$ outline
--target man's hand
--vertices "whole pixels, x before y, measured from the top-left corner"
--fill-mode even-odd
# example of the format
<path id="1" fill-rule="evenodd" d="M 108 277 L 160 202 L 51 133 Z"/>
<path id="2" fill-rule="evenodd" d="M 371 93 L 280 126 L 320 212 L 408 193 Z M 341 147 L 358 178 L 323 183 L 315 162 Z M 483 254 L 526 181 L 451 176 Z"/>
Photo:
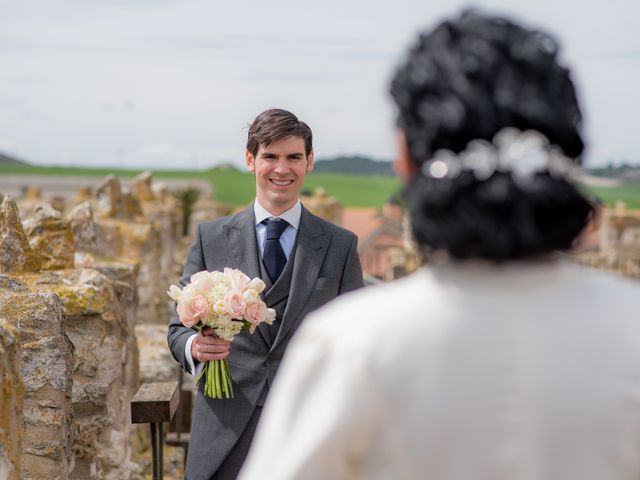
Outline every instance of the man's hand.
<path id="1" fill-rule="evenodd" d="M 229 353 L 231 342 L 222 339 L 215 335 L 214 330 L 209 327 L 204 327 L 201 332 L 197 334 L 191 345 L 191 350 L 192 358 L 200 362 L 205 362 L 211 360 L 220 360 L 226 358 Z"/>

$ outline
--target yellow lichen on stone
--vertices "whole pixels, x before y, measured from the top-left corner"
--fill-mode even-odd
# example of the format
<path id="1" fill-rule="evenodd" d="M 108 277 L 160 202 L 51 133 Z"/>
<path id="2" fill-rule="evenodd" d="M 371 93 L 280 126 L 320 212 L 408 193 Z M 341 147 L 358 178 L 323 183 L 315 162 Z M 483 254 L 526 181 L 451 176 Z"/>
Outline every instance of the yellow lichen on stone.
<path id="1" fill-rule="evenodd" d="M 65 316 L 75 316 L 97 314 L 101 314 L 107 310 L 109 302 L 107 296 L 107 292 L 103 289 L 91 284 L 83 283 L 79 283 L 73 276 L 74 270 L 63 270 L 55 272 L 47 272 L 46 274 L 36 275 L 32 274 L 22 275 L 19 278 L 30 287 L 31 290 L 35 291 L 55 293 L 59 297 L 62 304 L 62 311 Z"/>
<path id="2" fill-rule="evenodd" d="M 61 299 L 63 307 L 63 312 L 65 316 L 74 316 L 103 313 L 107 309 L 107 304 L 104 292 L 100 289 L 92 285 L 83 285 L 70 288 L 63 286 L 53 287 L 50 291 L 57 294 Z"/>

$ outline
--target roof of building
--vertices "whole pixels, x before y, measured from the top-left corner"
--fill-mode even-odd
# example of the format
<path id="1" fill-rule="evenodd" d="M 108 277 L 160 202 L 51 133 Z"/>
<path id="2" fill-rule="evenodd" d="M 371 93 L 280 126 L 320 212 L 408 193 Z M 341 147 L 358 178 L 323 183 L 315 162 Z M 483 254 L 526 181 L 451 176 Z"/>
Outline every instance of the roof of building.
<path id="1" fill-rule="evenodd" d="M 363 242 L 367 238 L 378 228 L 383 224 L 383 219 L 380 213 L 380 209 L 371 207 L 360 207 L 356 208 L 345 208 L 342 213 L 342 226 L 347 229 L 355 233 L 358 238 L 359 242 Z"/>

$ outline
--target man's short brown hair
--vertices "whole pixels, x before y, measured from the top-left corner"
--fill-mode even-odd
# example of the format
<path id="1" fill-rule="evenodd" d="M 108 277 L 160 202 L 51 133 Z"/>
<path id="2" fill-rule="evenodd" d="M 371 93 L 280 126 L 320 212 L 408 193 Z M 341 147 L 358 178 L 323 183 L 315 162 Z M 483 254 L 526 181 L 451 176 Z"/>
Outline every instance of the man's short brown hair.
<path id="1" fill-rule="evenodd" d="M 292 136 L 300 137 L 304 140 L 305 148 L 305 153 L 308 157 L 312 150 L 312 134 L 311 130 L 307 124 L 301 121 L 292 113 L 281 109 L 270 109 L 259 114 L 249 128 L 247 144 L 247 150 L 255 157 L 260 145 L 267 146 L 275 141 L 282 140 Z"/>

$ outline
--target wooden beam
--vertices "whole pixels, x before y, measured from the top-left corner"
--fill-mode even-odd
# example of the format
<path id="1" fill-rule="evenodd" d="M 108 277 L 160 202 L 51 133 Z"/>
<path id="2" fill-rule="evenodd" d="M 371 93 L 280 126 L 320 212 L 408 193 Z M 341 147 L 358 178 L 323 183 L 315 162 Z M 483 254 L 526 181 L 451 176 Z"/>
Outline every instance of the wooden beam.
<path id="1" fill-rule="evenodd" d="M 174 381 L 170 382 L 143 383 L 131 401 L 131 419 L 132 423 L 158 423 L 171 421 L 179 402 L 178 382 Z"/>

